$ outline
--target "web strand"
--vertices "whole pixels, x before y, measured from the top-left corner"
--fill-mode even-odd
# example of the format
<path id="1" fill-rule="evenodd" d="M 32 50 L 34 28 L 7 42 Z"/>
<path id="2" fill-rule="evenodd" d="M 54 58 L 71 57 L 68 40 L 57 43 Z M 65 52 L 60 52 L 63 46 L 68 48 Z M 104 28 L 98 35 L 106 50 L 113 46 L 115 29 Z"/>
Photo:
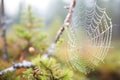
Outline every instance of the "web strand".
<path id="1" fill-rule="evenodd" d="M 91 64 L 96 65 L 98 65 L 99 62 L 103 62 L 104 59 L 107 54 L 108 51 L 110 47 L 112 34 L 112 24 L 111 20 L 108 16 L 105 9 L 104 8 L 100 8 L 94 1 L 94 3 L 93 5 L 89 7 L 85 4 L 85 0 L 84 1 L 78 0 L 77 1 L 77 2 L 75 10 L 73 14 L 72 21 L 68 30 L 67 29 L 68 39 L 68 44 L 69 48 L 68 51 L 68 55 L 69 63 L 76 69 L 80 71 L 85 72 L 85 73 L 93 67 Z M 89 62 L 91 63 L 87 64 L 87 61 Z"/>

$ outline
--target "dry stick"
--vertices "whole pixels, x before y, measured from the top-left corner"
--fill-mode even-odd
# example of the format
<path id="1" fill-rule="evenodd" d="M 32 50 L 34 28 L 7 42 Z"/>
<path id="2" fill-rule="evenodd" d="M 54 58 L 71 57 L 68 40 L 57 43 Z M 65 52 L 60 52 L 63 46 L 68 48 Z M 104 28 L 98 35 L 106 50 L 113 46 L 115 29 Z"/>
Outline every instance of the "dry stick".
<path id="1" fill-rule="evenodd" d="M 51 45 L 48 50 L 48 51 L 44 56 L 43 54 L 43 58 L 47 58 L 50 57 L 55 49 L 55 46 L 57 42 L 58 42 L 64 31 L 66 27 L 70 27 L 68 26 L 70 25 L 73 12 L 74 9 L 76 4 L 76 0 L 72 0 L 72 3 L 69 8 L 67 6 L 67 9 L 69 9 L 68 13 L 65 20 L 64 21 L 64 22 L 62 26 L 58 32 L 56 36 L 55 40 Z"/>
<path id="2" fill-rule="evenodd" d="M 34 64 L 28 61 L 25 61 L 25 60 L 21 63 L 17 63 L 13 65 L 13 66 L 6 69 L 0 72 L 0 76 L 3 76 L 1 75 L 5 74 L 9 72 L 13 72 L 18 69 L 23 68 L 32 68 L 30 67 L 34 68 Z"/>
<path id="3" fill-rule="evenodd" d="M 1 22 L 2 26 L 2 36 L 4 45 L 3 48 L 3 56 L 4 60 L 8 60 L 7 45 L 6 32 L 5 20 L 5 16 L 4 5 L 4 0 L 2 0 L 1 4 L 2 12 Z"/>
<path id="4" fill-rule="evenodd" d="M 45 56 L 44 54 L 43 57 L 47 57 L 48 59 L 49 55 L 50 57 L 55 48 L 55 45 L 60 38 L 66 27 L 68 27 L 71 21 L 73 10 L 74 9 L 76 4 L 76 0 L 72 0 L 72 4 L 70 5 L 68 14 L 65 20 L 63 25 L 58 32 L 57 36 L 56 37 L 54 42 L 53 42 L 48 50 L 48 52 Z M 29 68 L 34 67 L 34 64 L 32 62 L 24 61 L 22 62 L 24 63 L 18 63 L 13 65 L 13 66 L 6 69 L 2 71 L 0 71 L 0 75 L 2 75 L 6 73 L 15 71 L 16 69 L 23 68 Z"/>

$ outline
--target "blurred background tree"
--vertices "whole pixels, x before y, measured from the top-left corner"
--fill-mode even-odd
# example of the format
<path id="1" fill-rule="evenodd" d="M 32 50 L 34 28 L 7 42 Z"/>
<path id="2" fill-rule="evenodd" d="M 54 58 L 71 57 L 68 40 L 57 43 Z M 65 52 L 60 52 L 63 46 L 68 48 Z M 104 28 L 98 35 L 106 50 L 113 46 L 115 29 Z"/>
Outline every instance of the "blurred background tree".
<path id="1" fill-rule="evenodd" d="M 33 54 L 38 53 L 39 53 L 43 54 L 45 51 L 47 46 L 47 42 L 46 44 L 45 40 L 47 36 L 48 35 L 44 32 L 42 32 L 41 27 L 45 26 L 44 25 L 44 24 L 43 20 L 36 17 L 32 12 L 31 6 L 28 6 L 27 12 L 23 13 L 21 17 L 20 24 L 18 24 L 14 25 L 14 29 L 17 39 L 16 37 L 15 43 L 9 44 L 10 45 L 14 44 L 16 43 L 20 52 L 19 53 L 19 58 L 21 61 L 25 59 L 27 58 L 25 57 L 27 57 L 29 53 L 35 53 Z"/>

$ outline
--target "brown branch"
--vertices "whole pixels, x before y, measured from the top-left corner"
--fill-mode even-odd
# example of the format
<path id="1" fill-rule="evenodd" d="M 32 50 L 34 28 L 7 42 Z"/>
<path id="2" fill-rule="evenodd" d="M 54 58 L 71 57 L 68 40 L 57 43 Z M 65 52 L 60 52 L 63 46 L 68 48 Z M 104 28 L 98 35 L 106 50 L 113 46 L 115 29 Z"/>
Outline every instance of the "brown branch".
<path id="1" fill-rule="evenodd" d="M 68 26 L 70 25 L 73 12 L 73 8 L 74 9 L 76 4 L 76 0 L 72 0 L 72 4 L 70 5 L 68 13 L 65 20 L 64 19 L 64 23 L 58 32 L 55 39 L 54 43 L 58 43 L 57 42 L 60 38 L 64 31 L 66 27 L 70 27 Z"/>
<path id="2" fill-rule="evenodd" d="M 19 56 L 19 61 L 27 60 L 26 59 L 29 52 L 28 50 L 31 45 L 29 39 L 27 42 L 27 46 L 23 49 L 21 54 Z"/>
<path id="3" fill-rule="evenodd" d="M 66 27 L 70 27 L 68 26 L 70 25 L 73 12 L 74 9 L 76 4 L 76 0 L 72 0 L 72 2 L 69 8 L 66 9 L 69 9 L 68 13 L 65 19 L 63 24 L 59 30 L 54 41 L 50 46 L 47 53 L 44 55 L 42 56 L 45 58 L 50 57 L 52 54 L 55 48 L 56 43 L 58 42 Z"/>

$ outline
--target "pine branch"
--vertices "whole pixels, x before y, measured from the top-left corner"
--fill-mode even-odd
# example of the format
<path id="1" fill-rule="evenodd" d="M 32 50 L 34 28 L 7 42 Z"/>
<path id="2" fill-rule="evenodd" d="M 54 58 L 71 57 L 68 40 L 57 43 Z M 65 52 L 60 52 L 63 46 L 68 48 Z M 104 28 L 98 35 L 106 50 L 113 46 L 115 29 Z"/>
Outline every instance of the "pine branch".
<path id="1" fill-rule="evenodd" d="M 54 41 L 50 46 L 47 53 L 44 55 L 43 54 L 43 58 L 47 58 L 50 57 L 55 49 L 56 44 L 59 40 L 63 33 L 65 29 L 66 28 L 70 26 L 68 25 L 70 25 L 73 12 L 74 9 L 76 4 L 76 0 L 72 0 L 72 2 L 69 8 L 68 6 L 66 9 L 69 9 L 68 13 L 65 19 L 63 24 L 59 30 Z"/>

